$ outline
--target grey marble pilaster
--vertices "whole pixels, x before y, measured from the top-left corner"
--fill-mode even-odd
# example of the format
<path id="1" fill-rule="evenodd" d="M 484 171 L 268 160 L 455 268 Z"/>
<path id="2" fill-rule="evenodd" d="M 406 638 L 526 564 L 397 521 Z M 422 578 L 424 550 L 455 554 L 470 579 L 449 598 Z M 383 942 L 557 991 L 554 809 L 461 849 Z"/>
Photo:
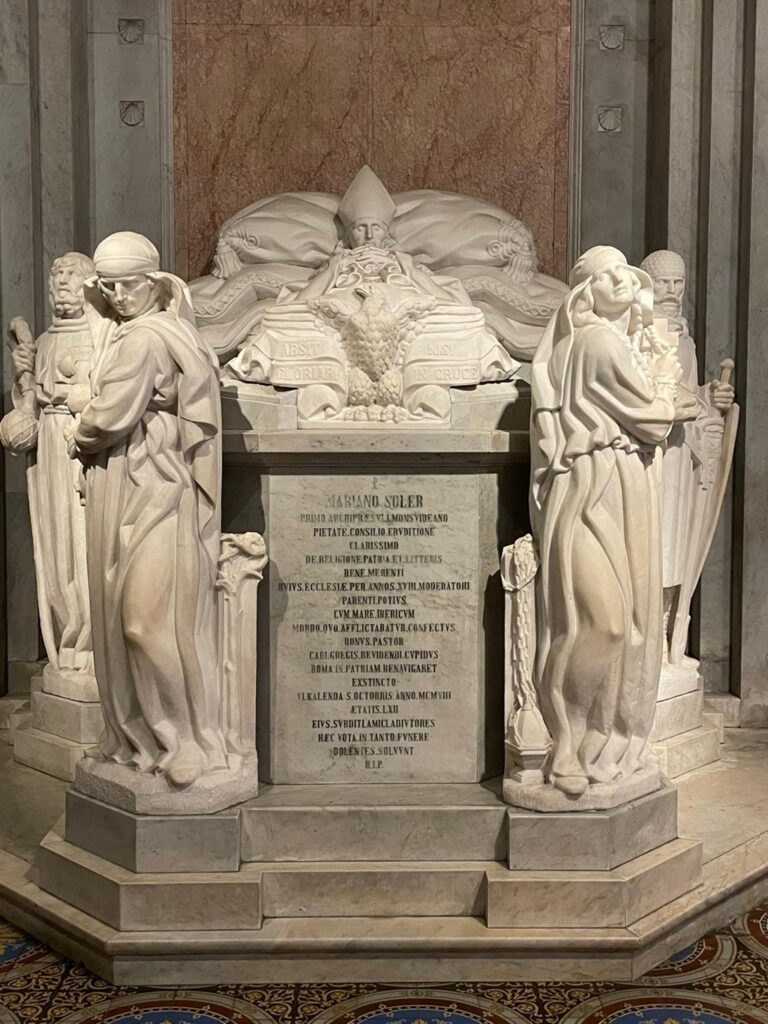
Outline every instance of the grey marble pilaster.
<path id="1" fill-rule="evenodd" d="M 701 379 L 707 381 L 719 375 L 722 359 L 735 356 L 738 285 L 739 178 L 740 168 L 743 13 L 743 0 L 718 0 L 712 10 L 711 57 L 709 64 L 709 133 L 707 214 L 705 228 L 706 264 L 701 269 L 697 299 L 699 309 L 697 343 Z M 730 684 L 730 641 L 733 505 L 732 483 L 726 494 L 720 520 L 700 584 L 698 614 L 693 631 L 692 642 L 700 662 L 707 692 L 728 692 Z M 737 394 L 737 400 L 742 403 L 744 395 Z"/>
<path id="2" fill-rule="evenodd" d="M 742 726 L 768 726 L 768 643 L 765 636 L 768 619 L 768 531 L 764 520 L 768 499 L 768 401 L 765 390 L 768 377 L 768 277 L 765 270 L 768 259 L 768 115 L 768 5 L 762 0 L 746 0 L 744 35 L 744 110 L 742 143 L 743 163 L 740 216 L 738 345 L 737 350 L 737 387 L 745 412 L 737 447 L 734 483 L 736 519 L 734 533 L 734 603 L 733 614 L 734 676 L 740 684 Z"/>
<path id="3" fill-rule="evenodd" d="M 129 6 L 119 0 L 91 0 L 89 7 L 89 42 L 92 89 L 90 95 L 92 133 L 91 142 L 92 226 L 94 243 L 116 230 L 134 230 L 151 238 L 161 251 L 163 266 L 170 268 L 174 250 L 172 235 L 172 206 L 168 200 L 172 188 L 169 139 L 171 94 L 170 89 L 170 21 L 167 0 L 134 0 Z"/>
<path id="4" fill-rule="evenodd" d="M 583 88 L 581 120 L 581 195 L 580 246 L 582 251 L 597 243 L 615 244 L 635 262 L 644 256 L 647 141 L 648 61 L 650 21 L 650 4 L 645 0 L 585 0 L 583 43 Z"/>
<path id="5" fill-rule="evenodd" d="M 12 316 L 20 314 L 35 324 L 34 217 L 30 63 L 29 58 L 29 9 L 27 0 L 4 0 L 2 28 L 0 35 L 0 326 L 2 330 L 3 410 L 10 408 L 11 367 L 9 353 L 4 340 L 7 323 Z M 38 633 L 31 535 L 26 497 L 25 460 L 4 454 L 5 550 L 3 554 L 7 600 L 7 660 L 12 661 L 34 661 L 38 656 Z"/>

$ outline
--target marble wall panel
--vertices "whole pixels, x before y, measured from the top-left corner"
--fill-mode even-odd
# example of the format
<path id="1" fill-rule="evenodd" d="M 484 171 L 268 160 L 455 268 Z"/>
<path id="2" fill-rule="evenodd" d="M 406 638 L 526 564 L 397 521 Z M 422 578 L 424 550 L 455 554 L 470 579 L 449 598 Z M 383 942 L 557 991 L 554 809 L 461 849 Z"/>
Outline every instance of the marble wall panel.
<path id="1" fill-rule="evenodd" d="M 175 166 L 178 270 L 193 278 L 203 272 L 221 222 L 259 197 L 294 188 L 342 192 L 362 163 L 370 163 L 392 191 L 416 187 L 440 188 L 486 197 L 525 219 L 536 235 L 542 269 L 564 276 L 568 145 L 570 0 L 475 0 L 293 0 L 175 0 L 174 9 Z"/>

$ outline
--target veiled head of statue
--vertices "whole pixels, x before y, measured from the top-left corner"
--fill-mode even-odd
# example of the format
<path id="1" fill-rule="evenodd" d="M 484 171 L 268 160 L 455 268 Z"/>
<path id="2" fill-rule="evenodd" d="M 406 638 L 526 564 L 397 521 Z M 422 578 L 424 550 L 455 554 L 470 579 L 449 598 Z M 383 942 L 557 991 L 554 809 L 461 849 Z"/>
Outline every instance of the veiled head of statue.
<path id="1" fill-rule="evenodd" d="M 114 311 L 123 319 L 132 319 L 154 309 L 159 303 L 163 290 L 162 283 L 156 279 L 160 262 L 159 254 L 153 243 L 143 235 L 134 232 L 126 231 L 112 234 L 101 242 L 94 253 L 94 261 L 100 291 Z"/>
<path id="2" fill-rule="evenodd" d="M 389 227 L 394 217 L 396 207 L 387 189 L 373 171 L 366 164 L 357 174 L 339 204 L 338 215 L 345 230 L 346 240 L 352 248 L 368 244 L 381 245 L 387 241 L 389 233 Z"/>
<path id="3" fill-rule="evenodd" d="M 569 282 L 571 289 L 579 291 L 579 314 L 590 312 L 605 319 L 616 320 L 623 316 L 637 304 L 642 288 L 650 289 L 650 278 L 644 273 L 629 265 L 625 256 L 620 250 L 610 246 L 593 246 L 578 259 L 571 272 Z"/>
<path id="4" fill-rule="evenodd" d="M 680 315 L 685 287 L 686 272 L 685 263 L 680 255 L 670 250 L 658 250 L 649 254 L 641 263 L 641 268 L 649 274 L 653 282 L 655 304 L 668 316 L 675 317 Z"/>
<path id="5" fill-rule="evenodd" d="M 74 319 L 82 314 L 84 306 L 83 283 L 94 274 L 94 264 L 90 258 L 78 252 L 68 252 L 52 262 L 49 277 L 49 298 L 55 317 L 62 319 Z"/>

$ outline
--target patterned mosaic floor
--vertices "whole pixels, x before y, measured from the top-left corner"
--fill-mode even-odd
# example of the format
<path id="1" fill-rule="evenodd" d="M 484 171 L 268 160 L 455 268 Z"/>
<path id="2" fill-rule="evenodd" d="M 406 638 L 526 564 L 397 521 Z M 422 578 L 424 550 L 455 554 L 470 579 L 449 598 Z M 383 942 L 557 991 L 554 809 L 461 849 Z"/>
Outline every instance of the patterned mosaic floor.
<path id="1" fill-rule="evenodd" d="M 768 902 L 735 921 L 728 930 L 707 937 L 685 949 L 635 983 L 471 983 L 403 988 L 378 984 L 226 986 L 204 990 L 150 991 L 110 985 L 0 921 L 0 1024 L 286 1024 L 733 1024 L 768 1024 Z"/>

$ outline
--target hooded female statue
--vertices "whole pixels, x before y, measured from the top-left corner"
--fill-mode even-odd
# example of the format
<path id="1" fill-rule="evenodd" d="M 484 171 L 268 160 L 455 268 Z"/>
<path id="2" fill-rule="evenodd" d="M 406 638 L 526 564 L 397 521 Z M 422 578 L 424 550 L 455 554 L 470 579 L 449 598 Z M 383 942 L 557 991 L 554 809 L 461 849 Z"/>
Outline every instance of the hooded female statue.
<path id="1" fill-rule="evenodd" d="M 629 266 L 624 255 L 613 247 L 595 246 L 578 259 L 570 277 L 571 292 L 549 324 L 533 362 L 531 437 L 532 459 L 531 513 L 541 561 L 538 595 L 537 687 L 553 746 L 545 773 L 550 783 L 573 798 L 585 792 L 591 783 L 615 783 L 648 766 L 648 737 L 652 726 L 662 657 L 662 555 L 659 502 L 662 445 L 674 422 L 696 414 L 676 401 L 680 369 L 673 338 L 654 327 L 652 282 L 645 272 Z"/>
<path id="2" fill-rule="evenodd" d="M 91 378 L 91 396 L 73 432 L 71 449 L 86 465 L 86 528 L 95 664 L 105 722 L 100 751 L 105 759 L 146 771 L 162 771 L 175 786 L 188 786 L 207 770 L 228 767 L 225 745 L 218 722 L 217 657 L 214 586 L 219 544 L 220 467 L 221 463 L 218 362 L 197 333 L 185 284 L 173 275 L 159 272 L 159 255 L 150 240 L 128 231 L 106 237 L 93 254 L 96 274 L 85 286 L 87 311 L 95 326 L 95 358 Z"/>

